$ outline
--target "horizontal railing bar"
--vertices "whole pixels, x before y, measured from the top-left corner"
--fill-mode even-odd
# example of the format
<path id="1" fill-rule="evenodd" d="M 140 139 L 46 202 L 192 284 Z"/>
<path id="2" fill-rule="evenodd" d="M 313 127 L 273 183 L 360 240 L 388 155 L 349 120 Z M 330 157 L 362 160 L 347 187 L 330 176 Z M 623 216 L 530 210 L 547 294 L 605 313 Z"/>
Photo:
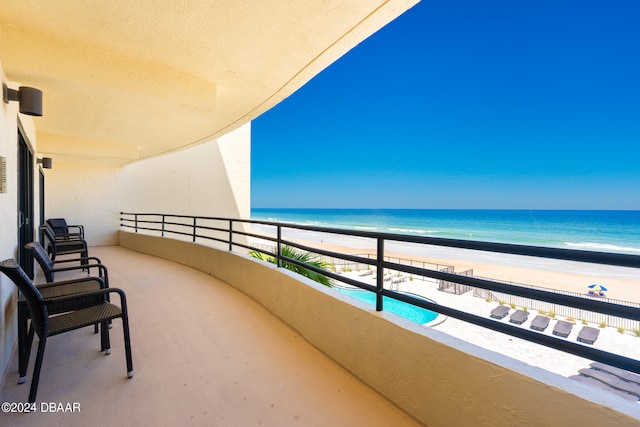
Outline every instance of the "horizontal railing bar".
<path id="1" fill-rule="evenodd" d="M 214 227 L 199 225 L 198 224 L 197 228 L 200 229 L 212 231 L 228 233 L 228 229 L 222 228 Z M 193 225 L 188 225 L 191 226 Z"/>
<path id="2" fill-rule="evenodd" d="M 277 242 L 277 238 L 269 236 L 260 235 L 260 234 L 251 233 L 236 231 L 234 231 L 234 234 L 238 234 L 247 237 L 252 237 L 264 240 L 275 242 Z"/>
<path id="3" fill-rule="evenodd" d="M 216 238 L 218 237 L 200 235 L 196 234 L 195 237 L 197 238 L 215 241 L 222 243 L 228 243 L 227 241 L 221 238 Z"/>
<path id="4" fill-rule="evenodd" d="M 234 219 L 234 221 L 242 223 L 256 224 L 293 229 L 359 237 L 377 239 L 381 238 L 385 240 L 390 241 L 448 247 L 525 256 L 529 256 L 617 266 L 625 267 L 640 268 L 640 256 L 635 255 L 553 248 L 502 243 L 487 242 L 419 236 L 404 235 L 357 230 L 341 229 L 267 221 L 244 219 Z M 124 214 L 143 216 L 162 216 L 162 214 L 151 213 L 141 214 L 128 213 L 120 212 Z M 226 221 L 230 219 L 219 217 L 196 217 L 203 219 Z M 165 217 L 194 218 L 194 216 L 180 215 L 165 215 Z"/>
<path id="5" fill-rule="evenodd" d="M 274 253 L 268 252 L 263 251 L 265 250 L 258 249 L 249 245 L 246 245 L 242 243 L 238 242 L 233 242 L 233 246 L 241 247 L 247 249 L 251 251 L 256 251 L 266 253 L 275 257 L 277 257 L 278 256 Z M 227 243 L 229 242 L 224 242 Z"/>
<path id="6" fill-rule="evenodd" d="M 297 243 L 285 240 L 282 240 L 282 244 L 290 246 L 309 252 L 311 252 L 326 256 L 331 257 L 342 259 L 353 262 L 371 265 L 376 265 L 377 261 L 374 259 L 369 258 L 365 258 L 355 255 L 343 254 L 335 252 L 312 247 Z"/>
<path id="7" fill-rule="evenodd" d="M 343 282 L 350 284 L 359 288 L 368 290 L 376 293 L 376 287 L 360 282 L 356 280 L 345 277 L 327 270 L 322 269 L 285 256 L 281 256 L 281 259 L 317 273 L 337 280 Z"/>

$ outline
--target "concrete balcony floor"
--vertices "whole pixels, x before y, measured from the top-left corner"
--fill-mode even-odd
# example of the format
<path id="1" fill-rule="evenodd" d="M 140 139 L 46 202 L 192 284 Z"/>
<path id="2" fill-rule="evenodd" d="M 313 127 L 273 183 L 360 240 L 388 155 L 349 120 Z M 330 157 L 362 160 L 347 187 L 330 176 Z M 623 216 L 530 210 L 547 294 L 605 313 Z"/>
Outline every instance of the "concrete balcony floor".
<path id="1" fill-rule="evenodd" d="M 109 267 L 110 286 L 124 289 L 128 298 L 135 377 L 127 380 L 121 321 L 115 319 L 111 334 L 112 353 L 108 357 L 99 352 L 99 339 L 91 327 L 48 338 L 38 393 L 36 414 L 0 414 L 1 424 L 15 426 L 56 425 L 74 426 L 99 425 L 145 425 L 292 426 L 414 426 L 417 422 L 330 359 L 255 301 L 223 282 L 195 269 L 114 246 L 90 248 L 90 255 L 99 257 Z M 37 345 L 34 341 L 26 384 L 18 385 L 17 349 L 0 388 L 0 402 L 23 402 L 27 400 Z M 79 404 L 80 412 L 62 413 L 40 412 L 44 403 Z"/>

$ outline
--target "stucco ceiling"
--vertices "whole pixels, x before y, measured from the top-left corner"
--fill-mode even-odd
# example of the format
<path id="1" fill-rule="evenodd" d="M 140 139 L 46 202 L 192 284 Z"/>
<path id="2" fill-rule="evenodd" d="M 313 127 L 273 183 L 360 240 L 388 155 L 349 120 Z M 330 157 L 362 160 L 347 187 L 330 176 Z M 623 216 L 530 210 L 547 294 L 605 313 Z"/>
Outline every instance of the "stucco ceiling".
<path id="1" fill-rule="evenodd" d="M 165 0 L 143 1 L 117 0 L 1 0 L 0 5 L 0 62 L 10 87 L 32 86 L 43 90 L 43 116 L 34 118 L 37 134 L 38 154 L 61 160 L 119 165 L 184 148 L 218 137 L 255 118 L 285 98 L 346 52 L 417 2 L 400 0 Z"/>

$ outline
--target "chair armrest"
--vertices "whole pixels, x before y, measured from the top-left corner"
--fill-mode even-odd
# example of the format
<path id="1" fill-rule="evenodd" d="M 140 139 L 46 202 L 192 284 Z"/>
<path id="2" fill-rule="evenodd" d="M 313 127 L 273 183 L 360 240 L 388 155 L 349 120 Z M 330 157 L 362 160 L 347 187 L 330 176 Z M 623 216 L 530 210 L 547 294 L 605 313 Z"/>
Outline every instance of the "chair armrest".
<path id="1" fill-rule="evenodd" d="M 83 240 L 83 236 L 79 233 L 55 233 L 54 237 L 56 241 L 79 240 Z"/>
<path id="2" fill-rule="evenodd" d="M 118 293 L 120 298 L 121 306 L 123 314 L 126 315 L 127 308 L 126 307 L 126 296 L 124 290 L 117 288 L 104 288 L 98 290 L 58 297 L 43 299 L 43 304 L 46 306 L 53 306 L 63 304 L 67 304 L 97 296 L 105 296 L 105 301 L 108 300 L 108 296 L 112 293 Z"/>
<path id="3" fill-rule="evenodd" d="M 90 276 L 88 277 L 84 277 L 80 278 L 61 281 L 45 283 L 37 286 L 38 289 L 48 288 L 53 287 L 62 286 L 79 283 L 97 281 L 101 289 L 108 289 L 105 280 L 100 277 Z"/>
<path id="4" fill-rule="evenodd" d="M 53 261 L 54 265 L 57 264 L 68 263 L 82 261 L 96 261 L 97 264 L 102 264 L 100 259 L 96 257 L 82 257 L 78 258 L 61 260 L 57 260 Z"/>
<path id="5" fill-rule="evenodd" d="M 86 241 L 81 239 L 69 239 L 67 240 L 55 240 L 53 243 L 54 246 L 58 247 L 73 246 L 82 245 L 86 248 L 87 246 Z"/>
<path id="6" fill-rule="evenodd" d="M 67 225 L 67 227 L 68 229 L 75 228 L 78 230 L 76 234 L 78 234 L 82 236 L 84 239 L 84 226 L 82 225 Z M 70 234 L 74 234 L 75 233 L 71 233 L 70 231 Z"/>
<path id="7" fill-rule="evenodd" d="M 105 265 L 99 264 L 86 264 L 82 265 L 78 265 L 66 267 L 62 267 L 50 269 L 54 273 L 58 272 L 78 270 L 84 270 L 86 269 L 90 271 L 91 268 L 98 268 L 99 272 L 98 273 L 99 277 L 103 279 L 108 288 L 108 271 Z M 78 261 L 78 258 L 72 261 Z"/>

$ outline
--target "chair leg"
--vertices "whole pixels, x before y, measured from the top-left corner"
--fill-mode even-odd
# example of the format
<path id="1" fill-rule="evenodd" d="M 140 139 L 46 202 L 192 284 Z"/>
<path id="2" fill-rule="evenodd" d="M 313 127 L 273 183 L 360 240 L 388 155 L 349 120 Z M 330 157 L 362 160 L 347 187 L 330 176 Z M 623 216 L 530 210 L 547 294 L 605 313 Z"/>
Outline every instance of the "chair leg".
<path id="1" fill-rule="evenodd" d="M 25 355 L 27 346 L 28 332 L 28 320 L 25 314 L 19 310 L 18 327 L 18 337 L 19 371 L 19 378 L 18 383 L 21 384 L 26 381 L 26 373 L 28 361 L 25 364 Z"/>
<path id="2" fill-rule="evenodd" d="M 100 321 L 101 337 L 101 351 L 105 351 L 105 355 L 109 355 L 111 353 L 110 342 L 108 323 L 108 321 L 102 321 L 101 323 Z"/>
<path id="3" fill-rule="evenodd" d="M 33 326 L 30 326 L 26 339 L 22 356 L 19 361 L 19 384 L 25 383 L 26 379 L 26 372 L 28 367 L 30 356 L 32 344 L 34 336 L 34 331 Z"/>
<path id="4" fill-rule="evenodd" d="M 30 390 L 29 399 L 29 403 L 35 403 L 38 386 L 40 373 L 43 360 L 44 353 L 46 342 L 46 337 L 40 337 L 38 348 Z"/>
<path id="5" fill-rule="evenodd" d="M 130 340 L 130 333 L 129 328 L 128 317 L 125 312 L 125 314 L 122 318 L 123 324 L 123 331 L 125 350 L 126 359 L 127 367 L 127 374 L 128 378 L 132 378 L 134 376 L 134 372 L 132 362 L 132 356 Z"/>

